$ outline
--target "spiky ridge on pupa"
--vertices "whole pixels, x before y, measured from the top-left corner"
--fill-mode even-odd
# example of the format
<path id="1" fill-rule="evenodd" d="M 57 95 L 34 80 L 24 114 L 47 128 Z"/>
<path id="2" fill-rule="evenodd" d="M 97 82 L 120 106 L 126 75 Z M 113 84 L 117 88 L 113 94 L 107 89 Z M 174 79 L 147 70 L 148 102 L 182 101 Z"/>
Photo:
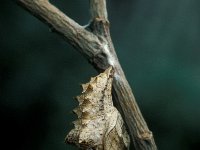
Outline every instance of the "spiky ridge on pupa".
<path id="1" fill-rule="evenodd" d="M 73 111 L 78 115 L 78 120 L 74 121 L 75 128 L 67 135 L 66 140 L 67 143 L 71 143 L 76 145 L 82 149 L 88 149 L 93 148 L 101 150 L 101 149 L 105 149 L 105 139 L 110 140 L 105 137 L 113 129 L 116 124 L 117 120 L 121 116 L 113 105 L 111 92 L 113 76 L 114 71 L 112 67 L 109 67 L 106 71 L 102 73 L 95 77 L 92 77 L 89 83 L 83 84 L 82 85 L 83 90 L 81 95 L 76 97 L 80 105 Z M 122 121 L 118 123 L 120 127 L 123 125 L 123 120 L 120 118 Z M 122 135 L 125 129 L 120 129 L 120 133 L 118 134 Z"/>

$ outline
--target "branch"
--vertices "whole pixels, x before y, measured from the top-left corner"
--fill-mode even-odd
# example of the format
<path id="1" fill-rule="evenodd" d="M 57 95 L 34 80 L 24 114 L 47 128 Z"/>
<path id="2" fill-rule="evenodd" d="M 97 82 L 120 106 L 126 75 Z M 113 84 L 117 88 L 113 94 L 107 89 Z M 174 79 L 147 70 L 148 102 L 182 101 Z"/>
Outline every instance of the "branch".
<path id="1" fill-rule="evenodd" d="M 49 3 L 48 0 L 17 0 L 20 5 L 22 6 L 32 14 L 47 24 L 63 37 L 88 59 L 91 64 L 100 72 L 106 69 L 111 65 L 115 71 L 113 82 L 113 97 L 119 110 L 124 118 L 134 145 L 135 149 L 140 150 L 157 150 L 151 131 L 149 131 L 148 127 L 142 115 L 136 102 L 129 84 L 128 83 L 118 60 L 111 38 L 109 28 L 109 23 L 107 17 L 106 0 L 90 0 L 91 18 L 92 19 L 90 27 L 91 28 L 91 32 L 84 29 L 84 28 L 64 14 L 54 6 Z"/>
<path id="2" fill-rule="evenodd" d="M 97 18 L 101 18 L 103 20 L 108 20 L 108 18 L 106 6 L 106 1 L 104 0 L 98 1 L 100 0 L 90 0 L 90 6 L 91 16 L 92 20 L 95 20 Z"/>
<path id="3" fill-rule="evenodd" d="M 90 0 L 90 5 L 91 19 L 91 23 L 90 27 L 91 27 L 93 33 L 99 36 L 104 36 L 104 38 L 106 37 L 110 37 L 109 34 L 109 24 L 107 12 L 106 5 L 106 1 L 104 0 Z"/>
<path id="4" fill-rule="evenodd" d="M 18 4 L 20 5 L 27 10 L 33 15 L 45 23 L 49 26 L 50 26 L 51 30 L 56 32 L 63 37 L 68 40 L 69 43 L 71 44 L 85 56 L 88 58 L 90 58 L 94 56 L 99 53 L 102 48 L 101 49 L 101 44 L 97 36 L 86 30 L 85 30 L 83 26 L 81 26 L 73 20 L 67 16 L 54 6 L 50 4 L 48 0 L 17 0 Z"/>

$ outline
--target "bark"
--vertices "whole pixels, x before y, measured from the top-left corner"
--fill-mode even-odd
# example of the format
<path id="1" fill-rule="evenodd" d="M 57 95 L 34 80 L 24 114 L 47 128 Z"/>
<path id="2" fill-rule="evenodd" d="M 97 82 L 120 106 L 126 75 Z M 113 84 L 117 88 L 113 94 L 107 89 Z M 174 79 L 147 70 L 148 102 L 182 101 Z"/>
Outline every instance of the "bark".
<path id="1" fill-rule="evenodd" d="M 30 13 L 38 18 L 48 25 L 49 25 L 51 29 L 61 35 L 69 43 L 75 47 L 78 51 L 82 53 L 85 58 L 95 67 L 97 71 L 101 72 L 108 68 L 109 66 L 113 66 L 115 72 L 113 80 L 113 97 L 117 107 L 119 111 L 120 111 L 127 126 L 135 149 L 140 150 L 156 150 L 157 148 L 152 133 L 149 129 L 142 115 L 136 102 L 132 91 L 127 81 L 123 71 L 118 60 L 111 38 L 109 28 L 109 22 L 107 16 L 106 4 L 106 0 L 90 0 L 90 5 L 91 19 L 89 27 L 90 31 L 87 30 L 83 27 L 67 16 L 54 6 L 50 4 L 48 0 L 17 0 L 18 4 L 30 12 Z"/>

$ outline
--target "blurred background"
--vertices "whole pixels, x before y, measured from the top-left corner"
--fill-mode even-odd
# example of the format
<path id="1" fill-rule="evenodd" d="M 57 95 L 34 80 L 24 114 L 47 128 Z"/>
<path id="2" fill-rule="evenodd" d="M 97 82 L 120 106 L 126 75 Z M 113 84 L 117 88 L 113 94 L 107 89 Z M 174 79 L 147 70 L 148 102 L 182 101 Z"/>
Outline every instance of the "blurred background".
<path id="1" fill-rule="evenodd" d="M 200 143 L 200 72 L 200 61 L 199 57 L 200 53 L 199 49 L 200 45 L 200 1 L 196 0 L 124 0 L 108 0 L 108 4 L 109 19 L 111 23 L 111 32 L 114 44 L 120 61 L 129 82 L 134 92 L 137 101 L 150 129 L 153 131 L 157 145 L 160 150 L 194 150 Z M 71 122 L 77 118 L 71 111 L 78 103 L 72 98 L 81 92 L 80 84 L 88 81 L 91 76 L 95 76 L 97 73 L 78 52 L 57 35 L 50 32 L 49 28 L 17 5 L 12 1 L 2 0 L 0 7 L 0 102 L 1 134 L 2 141 L 1 147 L 6 146 L 7 149 L 26 150 L 72 150 L 77 148 L 65 144 L 64 139 L 66 135 L 73 127 Z M 60 1 L 52 0 L 51 2 L 73 19 L 82 25 L 88 24 L 89 19 L 89 10 L 88 1 L 78 0 L 66 0 Z"/>

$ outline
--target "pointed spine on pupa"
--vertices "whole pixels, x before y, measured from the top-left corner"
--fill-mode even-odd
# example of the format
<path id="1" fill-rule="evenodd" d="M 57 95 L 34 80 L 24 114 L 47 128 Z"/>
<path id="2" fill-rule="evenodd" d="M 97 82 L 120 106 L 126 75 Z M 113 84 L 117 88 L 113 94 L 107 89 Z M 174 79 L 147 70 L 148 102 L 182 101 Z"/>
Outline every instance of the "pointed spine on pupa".
<path id="1" fill-rule="evenodd" d="M 102 110 L 104 110 L 105 104 L 108 105 L 112 106 L 113 105 L 111 95 L 112 82 L 113 78 L 113 74 L 114 72 L 112 67 L 109 67 L 106 71 L 102 73 L 95 77 L 92 77 L 89 83 L 83 84 L 81 85 L 83 90 L 81 95 L 76 97 L 79 103 L 79 105 L 78 107 L 74 109 L 74 111 L 78 116 L 78 118 L 82 118 L 82 119 L 88 116 L 89 117 L 93 117 L 97 114 L 101 113 Z M 106 98 L 107 100 L 105 101 L 104 99 Z M 107 93 L 107 95 L 104 94 Z M 108 99 L 109 97 L 109 101 Z"/>

